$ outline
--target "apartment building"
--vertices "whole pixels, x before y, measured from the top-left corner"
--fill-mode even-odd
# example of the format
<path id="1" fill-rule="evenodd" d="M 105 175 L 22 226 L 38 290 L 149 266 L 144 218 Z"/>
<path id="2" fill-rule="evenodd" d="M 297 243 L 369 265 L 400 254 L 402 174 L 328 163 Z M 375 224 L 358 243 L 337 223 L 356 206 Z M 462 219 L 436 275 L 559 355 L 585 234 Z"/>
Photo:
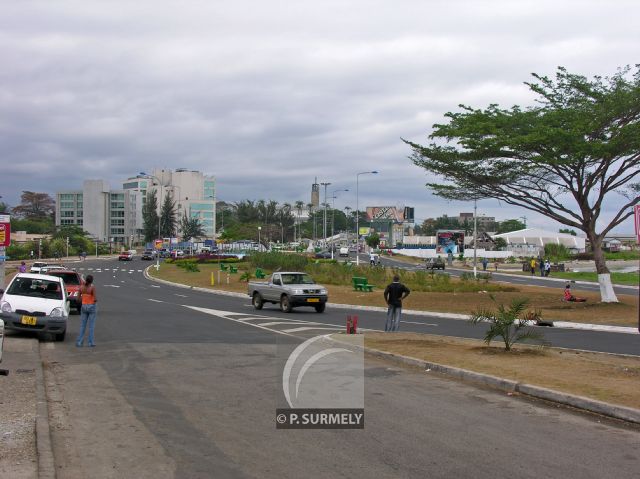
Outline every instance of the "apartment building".
<path id="1" fill-rule="evenodd" d="M 98 241 L 129 245 L 133 242 L 139 240 L 142 226 L 141 208 L 142 204 L 142 196 L 139 192 L 130 190 L 111 190 L 108 182 L 101 180 L 84 180 L 82 190 L 71 190 L 56 192 L 56 209 L 55 218 L 56 226 L 76 225 L 81 227 Z"/>

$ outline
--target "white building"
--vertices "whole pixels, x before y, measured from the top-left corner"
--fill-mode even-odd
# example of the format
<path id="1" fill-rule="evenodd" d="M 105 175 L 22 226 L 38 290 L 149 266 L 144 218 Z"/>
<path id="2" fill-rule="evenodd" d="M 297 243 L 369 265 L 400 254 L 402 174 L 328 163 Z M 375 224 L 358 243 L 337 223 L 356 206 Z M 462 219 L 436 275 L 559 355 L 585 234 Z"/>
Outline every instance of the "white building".
<path id="1" fill-rule="evenodd" d="M 123 190 L 128 191 L 136 191 L 142 195 L 141 210 L 146 201 L 146 195 L 151 191 L 155 190 L 158 201 L 158 215 L 166 195 L 170 195 L 176 203 L 178 225 L 185 214 L 192 218 L 198 218 L 205 232 L 205 236 L 209 239 L 213 239 L 216 233 L 215 178 L 197 171 L 181 168 L 176 170 L 164 169 L 154 169 L 147 175 L 142 173 L 138 176 L 127 179 L 123 184 Z"/>
<path id="2" fill-rule="evenodd" d="M 56 192 L 56 205 L 55 220 L 56 226 L 77 225 L 81 227 L 97 240 L 103 242 L 111 242 L 126 245 L 130 245 L 134 240 L 138 240 L 142 226 L 141 217 L 142 196 L 138 191 L 118 190 L 111 190 L 108 183 L 103 180 L 84 180 L 82 190 L 73 190 Z"/>
<path id="3" fill-rule="evenodd" d="M 561 244 L 576 252 L 584 252 L 586 247 L 586 238 L 558 232 L 548 231 L 540 229 L 530 228 L 501 234 L 494 235 L 492 239 L 503 238 L 507 243 L 507 248 L 518 255 L 525 256 L 535 254 L 541 250 L 547 244 Z"/>

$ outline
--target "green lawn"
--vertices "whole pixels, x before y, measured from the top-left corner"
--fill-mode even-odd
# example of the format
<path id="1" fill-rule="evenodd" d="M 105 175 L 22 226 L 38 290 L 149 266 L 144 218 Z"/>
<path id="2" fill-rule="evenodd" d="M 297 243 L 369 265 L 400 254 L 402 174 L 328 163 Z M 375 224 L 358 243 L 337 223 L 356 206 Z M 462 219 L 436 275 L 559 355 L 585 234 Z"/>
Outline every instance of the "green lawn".
<path id="1" fill-rule="evenodd" d="M 559 272 L 557 273 L 552 273 L 550 277 L 567 279 L 579 281 L 587 281 L 598 282 L 597 273 L 593 272 L 565 272 L 563 273 Z M 615 284 L 638 286 L 640 282 L 640 275 L 637 273 L 621 273 L 611 272 L 611 281 Z"/>

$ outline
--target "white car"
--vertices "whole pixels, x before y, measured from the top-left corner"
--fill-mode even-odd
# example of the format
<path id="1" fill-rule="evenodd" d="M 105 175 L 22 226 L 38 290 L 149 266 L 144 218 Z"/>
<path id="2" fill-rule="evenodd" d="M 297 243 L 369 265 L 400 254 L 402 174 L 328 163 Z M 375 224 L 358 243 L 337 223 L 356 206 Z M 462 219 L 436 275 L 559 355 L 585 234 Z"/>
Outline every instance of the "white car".
<path id="1" fill-rule="evenodd" d="M 64 271 L 68 269 L 67 267 L 60 265 L 48 265 L 41 267 L 39 271 L 40 274 L 46 274 L 50 271 Z"/>
<path id="2" fill-rule="evenodd" d="M 2 360 L 3 343 L 4 335 L 4 322 L 1 318 L 0 321 L 0 363 Z"/>
<path id="3" fill-rule="evenodd" d="M 43 262 L 34 262 L 30 268 L 29 272 L 30 271 L 32 273 L 39 273 L 42 267 L 48 266 L 47 265 L 47 263 Z"/>
<path id="4" fill-rule="evenodd" d="M 348 257 L 349 255 L 349 248 L 347 247 L 341 247 L 339 250 L 339 256 L 342 257 Z"/>
<path id="5" fill-rule="evenodd" d="M 5 330 L 11 330 L 54 334 L 56 341 L 64 341 L 70 309 L 70 304 L 63 279 L 59 277 L 40 274 L 20 273 L 14 277 L 2 296 L 0 300 L 0 317 L 5 323 Z"/>

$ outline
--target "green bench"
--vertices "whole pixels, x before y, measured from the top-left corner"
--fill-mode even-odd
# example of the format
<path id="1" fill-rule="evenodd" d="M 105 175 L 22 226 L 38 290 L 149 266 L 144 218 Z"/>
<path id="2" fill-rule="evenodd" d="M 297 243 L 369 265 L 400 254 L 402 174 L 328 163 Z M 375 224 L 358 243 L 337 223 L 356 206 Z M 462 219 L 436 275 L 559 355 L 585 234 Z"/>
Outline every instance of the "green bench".
<path id="1" fill-rule="evenodd" d="M 231 273 L 236 273 L 238 272 L 238 268 L 235 266 L 231 265 L 229 266 L 230 272 Z"/>
<path id="2" fill-rule="evenodd" d="M 371 292 L 373 291 L 374 285 L 368 284 L 367 279 L 368 278 L 360 277 L 352 277 L 352 281 L 354 289 L 354 290 L 358 291 Z"/>
<path id="3" fill-rule="evenodd" d="M 261 268 L 257 268 L 255 272 L 255 277 L 259 279 L 263 279 L 266 278 L 266 274 L 264 272 Z"/>
<path id="4" fill-rule="evenodd" d="M 220 263 L 220 267 L 221 271 L 228 271 L 229 269 L 229 267 L 224 263 Z"/>

